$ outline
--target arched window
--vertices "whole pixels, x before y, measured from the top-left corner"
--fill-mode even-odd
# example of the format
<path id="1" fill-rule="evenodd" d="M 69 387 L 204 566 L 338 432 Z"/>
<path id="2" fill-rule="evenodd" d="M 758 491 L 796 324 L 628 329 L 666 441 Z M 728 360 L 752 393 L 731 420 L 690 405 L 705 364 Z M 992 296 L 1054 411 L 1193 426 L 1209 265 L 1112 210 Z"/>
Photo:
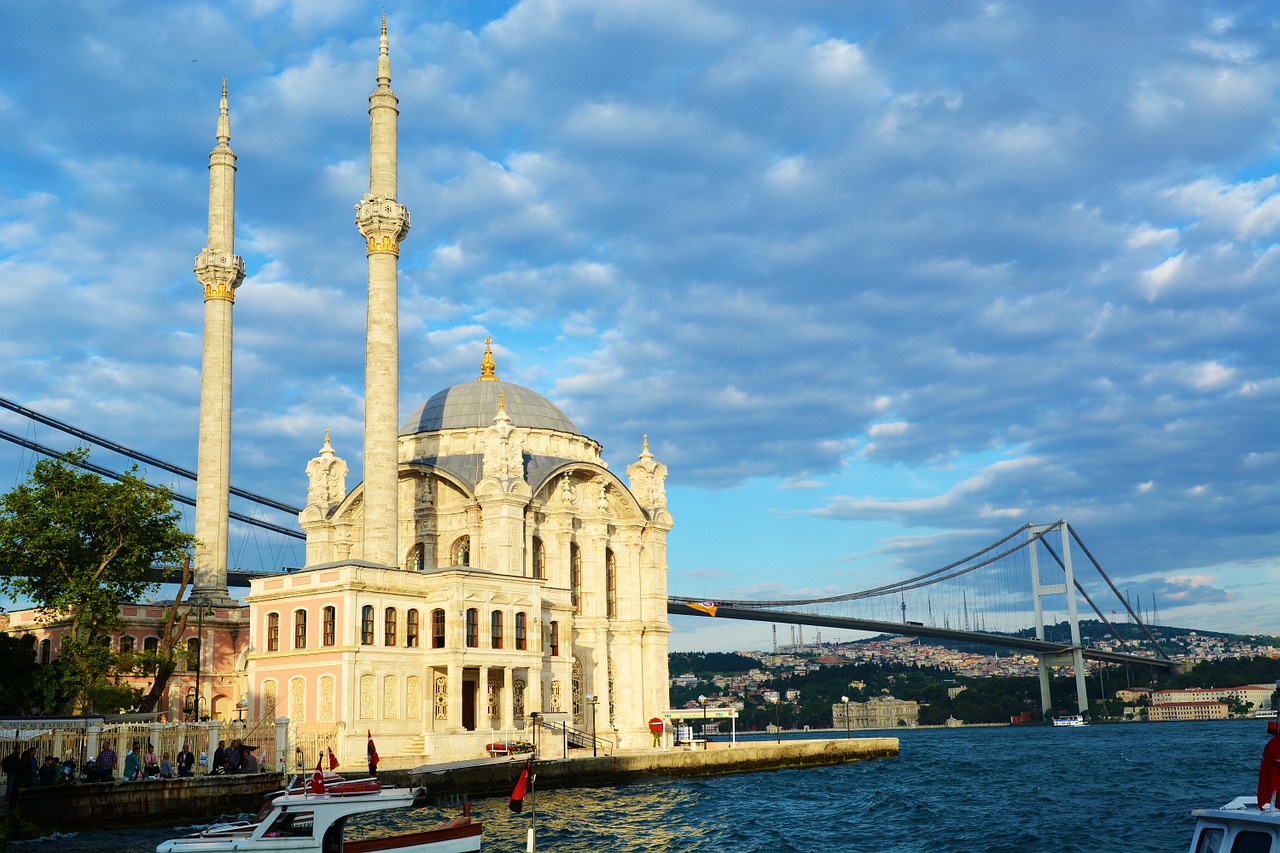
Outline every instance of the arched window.
<path id="1" fill-rule="evenodd" d="M 491 612 L 491 648 L 498 649 L 503 648 L 503 613 L 499 610 L 495 610 Z"/>
<path id="2" fill-rule="evenodd" d="M 51 652 L 52 644 L 50 638 L 46 638 L 40 641 L 39 658 L 40 664 L 47 664 L 51 663 Z M 130 641 L 134 638 L 129 637 Z M 132 645 L 129 650 L 132 651 Z"/>
<path id="3" fill-rule="evenodd" d="M 559 656 L 559 626 L 557 621 L 553 621 L 549 623 L 549 648 L 551 656 Z"/>
<path id="4" fill-rule="evenodd" d="M 384 613 L 384 646 L 397 646 L 398 627 L 397 622 L 397 610 L 393 607 L 387 607 Z"/>
<path id="5" fill-rule="evenodd" d="M 144 639 L 144 652 L 154 655 L 158 654 L 159 637 L 148 637 Z M 145 670 L 147 674 L 152 674 L 156 673 L 157 665 L 154 660 L 146 665 Z M 108 642 L 110 638 L 102 638 Z"/>
<path id="6" fill-rule="evenodd" d="M 419 611 L 416 609 L 408 609 L 406 616 L 406 647 L 418 647 L 419 643 Z"/>
<path id="7" fill-rule="evenodd" d="M 200 639 L 196 637 L 187 638 L 186 646 L 187 654 L 187 669 L 193 671 L 200 668 Z"/>
<path id="8" fill-rule="evenodd" d="M 323 618 L 323 629 L 322 644 L 325 646 L 334 646 L 336 643 L 336 608 L 333 606 L 327 606 L 322 610 Z"/>
<path id="9" fill-rule="evenodd" d="M 372 645 L 374 641 L 374 609 L 372 605 L 363 605 L 361 612 L 361 645 Z"/>
<path id="10" fill-rule="evenodd" d="M 445 620 L 446 618 L 444 609 L 434 609 L 431 614 L 431 626 L 432 636 L 431 647 L 434 649 L 444 648 L 446 644 L 446 636 L 445 632 L 446 624 Z"/>
<path id="11" fill-rule="evenodd" d="M 515 646 L 516 650 L 523 651 L 527 650 L 527 614 L 522 611 L 515 614 Z"/>
<path id="12" fill-rule="evenodd" d="M 455 542 L 451 550 L 451 566 L 470 566 L 470 541 L 469 536 L 465 535 L 458 538 Z"/>
<path id="13" fill-rule="evenodd" d="M 307 645 L 307 611 L 300 609 L 294 612 L 294 649 L 305 649 Z"/>
<path id="14" fill-rule="evenodd" d="M 470 648 L 478 648 L 478 609 L 471 608 L 466 611 L 466 618 L 465 622 L 466 632 L 466 646 Z"/>
<path id="15" fill-rule="evenodd" d="M 121 653 L 130 653 L 134 651 L 136 646 L 136 639 L 131 635 L 122 635 L 119 640 L 120 650 Z"/>
<path id="16" fill-rule="evenodd" d="M 617 602 L 616 598 L 617 584 L 617 572 L 616 557 L 612 549 L 606 549 L 606 592 L 607 618 L 613 618 L 617 617 Z"/>
<path id="17" fill-rule="evenodd" d="M 582 561 L 580 548 L 575 544 L 570 544 L 570 572 L 571 602 L 575 612 L 581 613 L 582 603 Z"/>
<path id="18" fill-rule="evenodd" d="M 532 540 L 532 576 L 536 579 L 545 579 L 546 575 L 546 554 L 545 547 L 541 539 L 535 536 Z"/>
<path id="19" fill-rule="evenodd" d="M 266 648 L 268 652 L 279 651 L 279 642 L 280 618 L 278 613 L 269 613 L 267 617 L 267 627 Z"/>
<path id="20" fill-rule="evenodd" d="M 409 571 L 422 571 L 424 568 L 424 557 L 425 551 L 423 543 L 420 542 L 415 544 L 410 553 L 407 567 Z"/>

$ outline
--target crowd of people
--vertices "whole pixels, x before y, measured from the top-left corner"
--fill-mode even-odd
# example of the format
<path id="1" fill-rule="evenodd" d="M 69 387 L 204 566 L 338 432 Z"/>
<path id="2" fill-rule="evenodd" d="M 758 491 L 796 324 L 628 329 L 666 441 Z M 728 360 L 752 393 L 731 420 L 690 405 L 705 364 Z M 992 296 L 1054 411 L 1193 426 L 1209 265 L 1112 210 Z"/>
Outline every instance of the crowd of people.
<path id="1" fill-rule="evenodd" d="M 87 782 L 110 782 L 122 777 L 126 781 L 181 778 L 193 776 L 197 758 L 185 744 L 172 761 L 168 752 L 158 756 L 153 743 L 147 743 L 144 751 L 136 740 L 121 761 L 109 742 L 104 744 L 96 757 L 89 757 L 81 768 L 70 758 L 61 761 L 55 756 L 47 754 L 41 762 L 36 747 L 21 748 L 18 744 L 4 757 L 0 766 L 6 777 L 5 797 L 8 804 L 13 805 L 20 788 Z M 207 771 L 211 774 L 259 773 L 259 764 L 254 752 L 257 748 L 236 738 L 229 747 L 223 739 L 219 741 Z M 205 764 L 205 756 L 201 754 L 200 763 Z"/>

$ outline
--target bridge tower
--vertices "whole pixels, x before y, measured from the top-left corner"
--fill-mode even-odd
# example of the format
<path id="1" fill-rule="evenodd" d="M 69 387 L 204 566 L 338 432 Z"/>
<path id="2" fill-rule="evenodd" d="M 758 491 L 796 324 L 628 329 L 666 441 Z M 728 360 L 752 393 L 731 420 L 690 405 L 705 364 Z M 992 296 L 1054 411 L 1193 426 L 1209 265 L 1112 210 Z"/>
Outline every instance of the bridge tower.
<path id="1" fill-rule="evenodd" d="M 1068 620 L 1071 636 L 1071 652 L 1057 655 L 1039 654 L 1039 680 L 1041 697 L 1042 715 L 1047 715 L 1052 707 L 1050 692 L 1049 669 L 1051 665 L 1072 665 L 1075 673 L 1078 712 L 1083 714 L 1088 710 L 1088 702 L 1082 643 L 1079 624 L 1075 582 L 1072 568 L 1069 527 L 1064 519 L 1052 525 L 1029 525 L 1026 532 L 1029 538 L 1042 536 L 1056 527 L 1060 530 L 1064 579 L 1060 584 L 1042 584 L 1038 568 L 1037 551 L 1034 542 L 1029 546 L 1031 579 L 1037 640 L 1045 640 L 1043 598 L 1052 595 L 1065 595 L 1068 607 Z"/>

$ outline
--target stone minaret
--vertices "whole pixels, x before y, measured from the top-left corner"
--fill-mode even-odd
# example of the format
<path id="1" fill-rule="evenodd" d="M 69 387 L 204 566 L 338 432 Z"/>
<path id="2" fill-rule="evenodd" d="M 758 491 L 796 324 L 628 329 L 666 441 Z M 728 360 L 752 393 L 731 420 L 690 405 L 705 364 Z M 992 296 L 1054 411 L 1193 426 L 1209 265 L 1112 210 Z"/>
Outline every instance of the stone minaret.
<path id="1" fill-rule="evenodd" d="M 408 209 L 397 202 L 397 99 L 391 89 L 386 18 L 383 13 L 376 88 L 370 97 L 370 190 L 356 207 L 356 224 L 367 245 L 368 279 L 364 445 L 364 506 L 362 559 L 387 566 L 400 566 L 397 540 L 398 506 L 398 321 L 397 286 L 399 244 L 410 228 Z"/>
<path id="2" fill-rule="evenodd" d="M 230 134 L 226 83 L 224 78 L 216 136 L 217 144 L 209 156 L 208 244 L 195 260 L 194 273 L 203 286 L 205 310 L 203 345 L 195 527 L 196 545 L 192 595 L 203 595 L 220 602 L 228 602 L 227 577 L 230 445 L 231 437 L 232 313 L 235 291 L 244 279 L 244 261 L 234 254 L 234 203 L 236 156 L 229 146 Z"/>

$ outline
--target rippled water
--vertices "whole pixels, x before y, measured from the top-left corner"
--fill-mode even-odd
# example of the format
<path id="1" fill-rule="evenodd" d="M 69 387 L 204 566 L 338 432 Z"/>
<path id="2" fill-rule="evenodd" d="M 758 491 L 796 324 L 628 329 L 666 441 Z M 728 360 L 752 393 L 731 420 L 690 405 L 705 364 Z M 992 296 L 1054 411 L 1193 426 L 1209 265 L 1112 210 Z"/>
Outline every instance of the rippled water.
<path id="1" fill-rule="evenodd" d="M 1111 851 L 1162 853 L 1189 849 L 1192 808 L 1219 805 L 1254 790 L 1259 757 L 1266 738 L 1264 722 L 1219 722 L 1109 725 L 1079 729 L 1003 728 L 895 732 L 901 741 L 901 757 L 827 768 L 768 772 L 692 780 L 654 778 L 626 786 L 537 792 L 538 850 L 578 853 L 638 851 L 850 851 L 854 853 L 913 853 L 917 851 L 984 851 L 988 853 L 1087 853 Z M 146 853 L 175 831 L 123 829 L 10 845 L 18 853 Z M 522 852 L 531 814 L 511 815 L 503 798 L 476 802 L 474 811 L 485 823 L 484 850 Z M 375 835 L 457 814 L 401 812 L 369 829 Z"/>

